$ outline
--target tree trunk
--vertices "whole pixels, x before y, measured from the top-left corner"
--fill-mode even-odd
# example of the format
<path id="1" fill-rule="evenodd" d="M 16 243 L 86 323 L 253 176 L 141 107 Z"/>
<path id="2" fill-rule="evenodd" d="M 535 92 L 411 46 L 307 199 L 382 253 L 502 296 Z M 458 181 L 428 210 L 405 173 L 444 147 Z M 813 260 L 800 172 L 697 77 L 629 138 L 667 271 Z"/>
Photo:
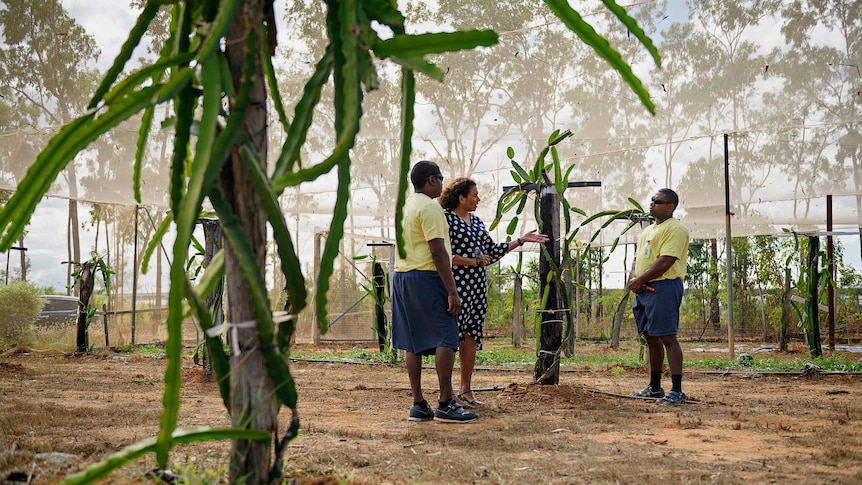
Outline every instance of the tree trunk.
<path id="1" fill-rule="evenodd" d="M 278 401 L 273 384 L 268 374 L 256 328 L 238 328 L 236 334 L 240 354 L 230 356 L 230 386 L 231 418 L 233 427 L 261 430 L 274 434 L 277 428 Z M 229 29 L 225 44 L 228 64 L 238 91 L 243 83 L 253 82 L 251 103 L 247 111 L 243 129 L 253 150 L 258 154 L 265 171 L 267 162 L 267 96 L 262 63 L 262 47 L 254 54 L 255 73 L 249 80 L 242 77 L 246 62 L 245 41 L 254 28 L 259 39 L 263 39 L 264 11 L 262 0 L 246 0 L 241 3 Z M 265 215 L 239 151 L 234 149 L 220 175 L 221 191 L 232 208 L 252 248 L 256 263 L 265 275 L 266 239 Z M 268 482 L 268 472 L 274 458 L 273 442 L 238 439 L 233 441 L 231 453 L 230 483 L 262 484 Z M 226 241 L 225 263 L 227 310 L 226 321 L 236 323 L 255 320 L 250 293 L 231 245 Z"/>
<path id="2" fill-rule="evenodd" d="M 208 267 L 216 253 L 222 248 L 223 244 L 222 231 L 220 223 L 216 220 L 210 219 L 203 219 L 201 222 L 203 226 L 205 239 L 205 251 L 203 263 L 204 267 Z M 223 278 L 207 296 L 205 303 L 213 317 L 213 326 L 219 326 L 224 322 L 223 301 L 224 280 Z M 206 345 L 202 345 L 198 348 L 201 353 L 201 359 L 203 367 L 209 371 L 213 371 L 213 363 L 209 353 L 209 349 Z"/>
<path id="3" fill-rule="evenodd" d="M 717 239 L 711 239 L 711 256 L 709 276 L 711 281 L 710 304 L 710 309 L 709 320 L 717 330 L 720 326 L 720 310 L 718 294 L 719 292 L 719 280 L 717 264 L 718 258 Z"/>
<path id="4" fill-rule="evenodd" d="M 629 308 L 628 302 L 630 297 L 631 291 L 627 288 L 625 288 L 623 297 L 614 315 L 613 320 L 612 332 L 610 348 L 619 348 L 621 325 L 625 313 Z"/>
<path id="5" fill-rule="evenodd" d="M 71 261 L 81 262 L 80 246 L 79 225 L 77 195 L 77 179 L 74 159 L 67 167 L 66 171 L 68 179 L 69 189 L 69 200 L 68 205 L 69 213 L 69 242 L 71 250 Z M 71 271 L 72 265 L 67 265 L 67 271 Z"/>

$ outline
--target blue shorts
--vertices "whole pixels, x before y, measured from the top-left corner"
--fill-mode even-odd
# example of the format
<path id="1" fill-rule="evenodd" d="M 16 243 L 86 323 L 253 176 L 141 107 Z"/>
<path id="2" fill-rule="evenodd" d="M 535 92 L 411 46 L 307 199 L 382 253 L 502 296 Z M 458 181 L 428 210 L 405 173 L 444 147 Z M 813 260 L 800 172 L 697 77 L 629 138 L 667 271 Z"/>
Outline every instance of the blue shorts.
<path id="1" fill-rule="evenodd" d="M 448 313 L 448 294 L 437 272 L 416 270 L 405 272 L 395 272 L 392 284 L 392 344 L 394 348 L 421 355 L 434 355 L 437 347 L 447 347 L 457 350 L 459 346 L 459 334 L 457 317 Z"/>
<path id="2" fill-rule="evenodd" d="M 655 292 L 645 291 L 635 295 L 633 306 L 632 310 L 639 334 L 646 334 L 657 337 L 677 334 L 679 329 L 679 311 L 684 290 L 682 279 L 650 281 L 648 285 L 656 290 Z"/>

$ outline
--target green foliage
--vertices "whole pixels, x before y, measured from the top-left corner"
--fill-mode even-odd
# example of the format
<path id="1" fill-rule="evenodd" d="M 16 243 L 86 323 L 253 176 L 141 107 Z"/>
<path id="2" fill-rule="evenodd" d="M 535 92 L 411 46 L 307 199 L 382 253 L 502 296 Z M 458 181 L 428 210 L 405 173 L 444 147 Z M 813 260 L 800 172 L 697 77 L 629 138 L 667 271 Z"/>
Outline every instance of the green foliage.
<path id="1" fill-rule="evenodd" d="M 0 288 L 0 349 L 4 349 L 12 346 L 25 347 L 32 343 L 35 322 L 46 301 L 42 299 L 40 289 L 27 282 L 14 282 Z"/>
<path id="2" fill-rule="evenodd" d="M 89 484 L 107 476 L 115 469 L 144 455 L 155 451 L 157 446 L 157 438 L 147 438 L 131 445 L 109 456 L 103 461 L 94 464 L 82 471 L 67 477 L 63 483 L 67 485 Z M 219 440 L 241 439 L 258 440 L 266 441 L 270 438 L 269 434 L 263 431 L 229 428 L 196 427 L 185 429 L 176 429 L 172 435 L 173 443 L 180 444 Z"/>
<path id="3" fill-rule="evenodd" d="M 129 343 L 131 344 L 121 344 L 116 346 L 116 350 L 119 352 L 128 353 L 132 353 L 144 355 L 152 355 L 164 353 L 164 348 L 165 347 L 153 344 L 148 344 L 142 345 Z"/>
<path id="4" fill-rule="evenodd" d="M 160 432 L 154 441 L 131 446 L 130 450 L 69 479 L 70 484 L 102 477 L 129 459 L 154 450 L 160 468 L 167 464 L 169 449 L 182 439 L 175 434 L 178 419 L 183 319 L 190 307 L 207 336 L 219 382 L 228 383 L 229 364 L 211 334 L 214 319 L 200 298 L 223 273 L 226 263 L 214 260 L 194 290 L 186 270 L 195 225 L 205 199 L 209 199 L 221 223 L 231 251 L 230 267 L 237 266 L 243 280 L 237 283 L 246 291 L 255 320 L 259 347 L 280 402 L 295 411 L 297 395 L 286 358 L 276 344 L 274 326 L 258 250 L 232 197 L 252 191 L 259 199 L 248 204 L 263 213 L 271 228 L 295 312 L 300 312 L 307 304 L 305 279 L 277 201 L 284 188 L 314 181 L 334 170 L 337 176 L 336 201 L 317 276 L 315 304 L 319 327 L 327 329 L 327 293 L 344 230 L 351 184 L 351 154 L 363 114 L 364 91 L 378 88 L 377 60 L 388 59 L 402 67 L 402 132 L 396 222 L 399 226 L 411 154 L 416 72 L 440 80 L 444 72 L 427 60 L 426 56 L 497 44 L 497 33 L 488 29 L 407 35 L 403 16 L 393 3 L 376 0 L 328 1 L 325 23 L 327 46 L 298 101 L 292 122 L 288 121 L 271 61 L 276 52 L 267 35 L 275 32 L 275 20 L 261 2 L 246 5 L 238 0 L 197 3 L 177 3 L 148 0 L 117 57 L 95 90 L 84 113 L 64 125 L 41 152 L 0 214 L 0 249 L 8 250 L 25 226 L 39 201 L 59 174 L 82 151 L 123 122 L 142 115 L 132 179 L 134 198 L 140 202 L 143 167 L 156 107 L 169 103 L 174 115 L 162 125 L 174 131 L 171 166 L 170 205 L 175 232 L 171 263 L 167 349 L 168 359 Z M 649 110 L 654 111 L 648 93 L 618 52 L 564 1 L 546 0 L 547 6 L 583 41 L 618 71 Z M 334 84 L 335 146 L 324 160 L 304 168 L 299 161 L 324 86 L 331 78 Z M 260 140 L 267 136 L 263 124 L 267 87 L 279 118 L 288 135 L 271 173 L 268 169 Z M 149 31 L 167 35 L 157 61 L 134 68 L 127 64 Z M 652 43 L 631 17 L 611 0 L 605 0 L 606 7 L 647 48 L 658 66 L 660 60 Z M 277 458 L 296 434 L 299 422 L 294 412 L 294 420 L 275 448 Z M 171 9 L 171 24 L 166 33 L 153 23 L 164 4 Z M 227 39 L 232 25 L 244 29 L 236 39 Z M 400 226 L 395 229 L 399 252 L 404 252 Z M 225 383 L 219 387 L 227 406 L 230 390 Z M 249 180 L 232 177 L 239 169 Z"/>
<path id="5" fill-rule="evenodd" d="M 488 308 L 485 321 L 486 334 L 491 333 L 500 328 L 511 328 L 514 292 L 512 276 L 499 262 L 486 267 L 487 272 L 488 290 L 487 294 Z M 522 286 L 522 305 L 532 304 Z"/>
<path id="6" fill-rule="evenodd" d="M 370 276 L 360 272 L 365 282 L 360 284 L 366 295 L 370 297 L 374 305 L 374 309 L 384 306 L 390 298 L 389 292 L 390 288 L 389 279 L 389 275 L 387 271 L 383 271 L 382 276 L 382 287 L 378 288 L 374 278 L 374 269 L 379 263 L 376 257 L 372 254 L 368 255 L 361 255 L 354 258 L 356 261 L 369 260 Z M 373 331 L 379 336 L 383 336 L 386 342 L 385 347 L 390 349 L 391 343 L 388 333 L 384 333 L 376 328 L 376 322 Z M 389 328 L 388 319 L 385 312 L 383 314 L 383 328 Z M 382 289 L 379 296 L 377 290 Z"/>
<path id="7" fill-rule="evenodd" d="M 105 260 L 95 252 L 93 252 L 90 260 L 82 262 L 75 261 L 69 262 L 74 269 L 71 275 L 73 279 L 73 286 L 78 286 L 81 293 L 81 306 L 86 305 L 85 312 L 86 318 L 84 326 L 85 330 L 83 334 L 84 341 L 77 341 L 77 348 L 79 352 L 87 351 L 91 351 L 92 349 L 88 342 L 88 332 L 86 331 L 93 320 L 97 308 L 91 301 L 97 275 L 101 275 L 106 293 L 110 288 L 110 278 L 115 272 L 107 267 Z M 87 288 L 81 288 L 82 285 L 87 285 Z"/>
<path id="8" fill-rule="evenodd" d="M 555 285 L 565 289 L 564 275 L 588 275 L 590 271 L 599 271 L 600 265 L 589 264 L 595 254 L 603 261 L 608 261 L 601 248 L 596 250 L 590 246 L 613 222 L 626 221 L 627 225 L 611 244 L 608 254 L 616 248 L 621 236 L 648 217 L 638 202 L 629 197 L 632 209 L 618 210 L 607 210 L 588 216 L 584 210 L 570 205 L 563 193 L 569 188 L 569 177 L 575 166 L 563 167 L 556 146 L 573 135 L 570 131 L 555 130 L 549 137 L 547 146 L 541 151 L 531 171 L 526 170 L 515 159 L 515 150 L 508 146 L 507 151 L 512 167 L 510 173 L 516 184 L 505 191 L 498 201 L 495 218 L 489 227 L 493 231 L 504 215 L 514 211 L 513 222 L 508 225 L 506 231 L 509 235 L 513 234 L 518 216 L 525 210 L 527 200 L 535 193 L 532 210 L 542 232 L 551 233 L 550 229 L 542 227 L 541 206 L 541 195 L 551 190 L 557 195 L 562 206 L 563 226 L 560 230 L 559 242 L 561 256 L 558 264 L 555 255 L 549 254 L 547 246 L 542 245 L 541 256 L 549 267 L 546 285 L 540 285 L 545 291 L 540 297 L 537 308 L 546 310 L 550 291 Z M 575 335 L 572 311 L 561 311 L 564 323 L 560 349 L 540 349 L 559 353 Z M 602 222 L 585 243 L 577 239 L 581 230 L 596 221 Z M 560 291 L 559 309 L 570 309 L 574 307 L 569 291 Z M 542 322 L 540 312 L 534 315 L 535 335 L 540 335 Z M 572 277 L 573 286 L 584 287 L 582 279 Z M 576 215 L 584 218 L 577 226 L 571 221 Z M 610 340 L 602 328 L 596 328 L 604 340 Z M 546 161 L 547 154 L 551 154 L 551 162 Z M 578 265 L 584 271 L 575 271 Z M 587 302 L 587 308 L 592 308 L 591 302 Z M 553 173 L 553 181 L 549 177 L 549 173 Z"/>
<path id="9" fill-rule="evenodd" d="M 862 372 L 862 361 L 855 361 L 847 355 L 837 356 L 820 357 L 805 359 L 798 358 L 790 359 L 784 359 L 776 357 L 769 357 L 767 353 L 764 357 L 757 356 L 750 362 L 731 361 L 726 359 L 714 358 L 707 358 L 699 359 L 686 357 L 685 364 L 686 368 L 709 370 L 742 370 L 756 372 L 802 373 L 806 364 L 812 364 L 827 372 Z"/>

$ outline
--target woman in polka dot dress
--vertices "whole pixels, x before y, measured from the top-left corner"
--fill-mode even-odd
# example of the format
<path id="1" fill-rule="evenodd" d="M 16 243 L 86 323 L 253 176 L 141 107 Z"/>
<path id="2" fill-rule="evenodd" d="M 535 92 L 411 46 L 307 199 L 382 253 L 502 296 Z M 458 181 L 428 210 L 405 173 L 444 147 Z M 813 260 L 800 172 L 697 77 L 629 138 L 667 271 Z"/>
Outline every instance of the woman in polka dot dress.
<path id="1" fill-rule="evenodd" d="M 457 398 L 467 407 L 483 404 L 476 399 L 472 389 L 471 380 L 475 365 L 476 351 L 482 348 L 483 327 L 487 309 L 487 280 L 485 266 L 501 259 L 505 254 L 527 242 L 545 243 L 548 236 L 531 231 L 508 243 L 496 243 L 492 239 L 480 218 L 474 214 L 480 200 L 476 183 L 472 179 L 461 177 L 452 181 L 445 187 L 439 200 L 444 209 L 450 228 L 449 232 L 452 252 L 452 267 L 455 280 L 462 303 L 462 311 L 458 317 L 460 345 L 459 351 L 460 361 L 461 385 Z"/>

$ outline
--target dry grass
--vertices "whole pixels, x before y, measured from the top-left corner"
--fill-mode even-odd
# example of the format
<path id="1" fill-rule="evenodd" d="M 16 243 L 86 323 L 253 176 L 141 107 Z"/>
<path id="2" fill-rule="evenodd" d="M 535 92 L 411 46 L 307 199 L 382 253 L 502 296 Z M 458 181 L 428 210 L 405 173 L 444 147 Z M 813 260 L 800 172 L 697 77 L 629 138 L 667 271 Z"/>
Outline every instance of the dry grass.
<path id="1" fill-rule="evenodd" d="M 644 387 L 644 370 L 563 372 L 559 387 L 531 384 L 531 370 L 479 371 L 474 379 L 476 388 L 499 387 L 499 391 L 481 392 L 480 420 L 467 426 L 408 422 L 405 418 L 411 400 L 403 367 L 371 366 L 297 362 L 291 365 L 300 391 L 301 434 L 288 449 L 286 471 L 300 483 L 668 483 L 741 483 L 745 482 L 858 483 L 862 473 L 862 378 L 844 376 L 743 378 L 737 375 L 709 376 L 692 371 L 685 376 L 685 390 L 696 403 L 667 408 L 646 401 L 612 396 Z M 40 354 L 0 356 L 0 480 L 15 471 L 37 474 L 34 483 L 54 483 L 129 444 L 157 434 L 165 360 L 108 353 L 80 357 Z M 180 426 L 230 425 L 211 375 L 185 361 Z M 171 455 L 173 469 L 197 483 L 224 481 L 229 443 L 207 443 L 177 448 Z M 112 475 L 105 483 L 141 483 L 143 474 L 155 466 L 151 455 Z M 425 388 L 437 387 L 432 368 L 424 370 Z M 433 388 L 425 396 L 433 399 Z"/>

